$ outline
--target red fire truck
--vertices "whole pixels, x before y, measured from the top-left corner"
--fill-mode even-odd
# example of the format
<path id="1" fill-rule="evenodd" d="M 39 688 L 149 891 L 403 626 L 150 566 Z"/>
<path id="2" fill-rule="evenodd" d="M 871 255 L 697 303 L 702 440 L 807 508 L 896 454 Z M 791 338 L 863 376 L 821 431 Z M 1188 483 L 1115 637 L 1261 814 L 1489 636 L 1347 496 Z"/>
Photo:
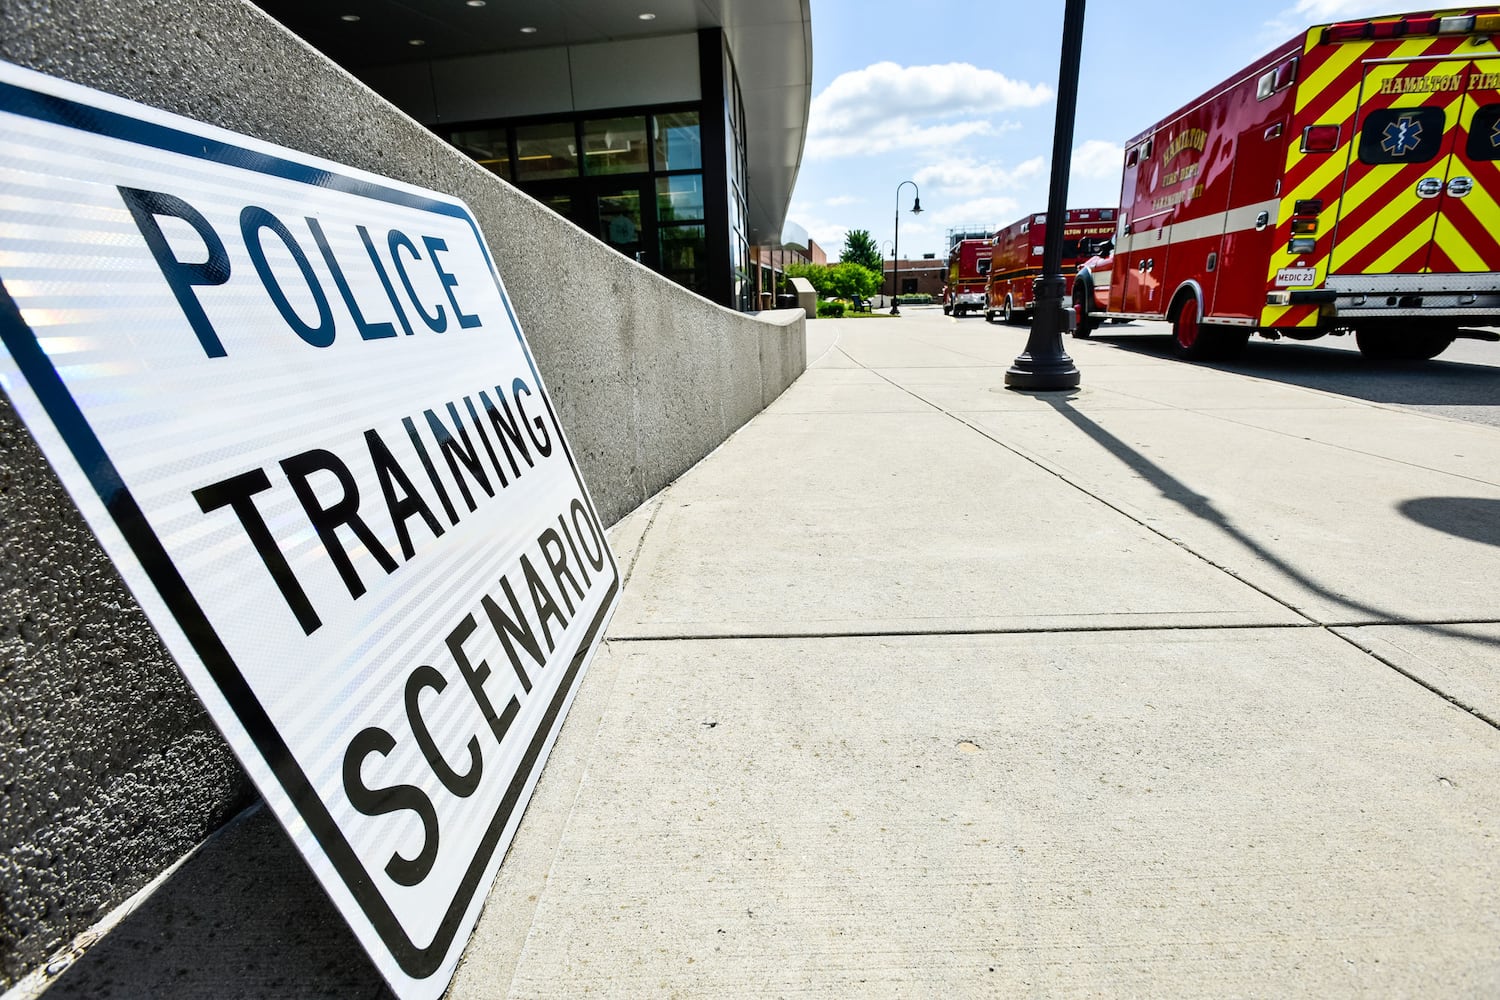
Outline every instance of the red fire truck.
<path id="1" fill-rule="evenodd" d="M 1034 306 L 1033 284 L 1041 273 L 1047 222 L 1045 214 L 1031 214 L 994 234 L 984 313 L 986 320 L 993 322 L 997 314 L 1007 323 L 1022 315 L 1029 319 Z M 1091 256 L 1115 231 L 1116 208 L 1070 209 L 1065 213 L 1063 237 L 1062 272 L 1068 283 L 1067 294 L 1071 294 L 1073 276 L 1079 264 Z"/>
<path id="2" fill-rule="evenodd" d="M 1104 317 L 1168 320 L 1180 355 L 1209 358 L 1242 347 L 1251 333 L 1302 340 L 1352 332 L 1362 352 L 1374 358 L 1432 358 L 1459 337 L 1496 338 L 1472 327 L 1500 324 L 1500 7 L 1420 13 L 1314 26 L 1130 140 L 1125 148 L 1120 214 L 1113 248 L 1081 269 L 1072 294 L 1077 336 L 1087 336 Z"/>
<path id="3" fill-rule="evenodd" d="M 991 242 L 987 236 L 955 239 L 950 246 L 946 284 L 943 289 L 943 312 L 958 317 L 967 312 L 983 310 L 985 302 L 985 283 L 990 264 Z"/>

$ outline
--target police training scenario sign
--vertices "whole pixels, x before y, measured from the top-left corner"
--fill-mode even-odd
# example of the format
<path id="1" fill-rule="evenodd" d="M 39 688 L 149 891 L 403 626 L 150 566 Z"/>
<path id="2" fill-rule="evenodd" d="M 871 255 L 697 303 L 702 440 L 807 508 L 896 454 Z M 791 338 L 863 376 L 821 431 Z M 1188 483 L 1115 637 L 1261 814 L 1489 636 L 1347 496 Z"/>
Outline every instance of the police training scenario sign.
<path id="1" fill-rule="evenodd" d="M 208 709 L 330 895 L 400 997 L 436 997 L 444 991 L 586 665 L 619 596 L 619 576 L 600 523 L 473 216 L 461 202 L 0 63 L 0 376 L 4 389 Z"/>

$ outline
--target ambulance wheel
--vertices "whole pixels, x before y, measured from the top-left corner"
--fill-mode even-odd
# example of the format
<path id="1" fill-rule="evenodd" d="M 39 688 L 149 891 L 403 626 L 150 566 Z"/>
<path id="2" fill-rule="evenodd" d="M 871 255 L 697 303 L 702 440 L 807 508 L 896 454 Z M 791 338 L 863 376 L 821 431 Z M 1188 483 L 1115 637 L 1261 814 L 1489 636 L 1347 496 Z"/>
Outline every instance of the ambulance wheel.
<path id="1" fill-rule="evenodd" d="M 1002 322 L 1008 325 L 1013 324 L 1015 319 L 1013 304 L 1011 297 L 1007 296 L 1002 308 Z"/>
<path id="2" fill-rule="evenodd" d="M 1086 289 L 1079 289 L 1074 292 L 1072 304 L 1075 320 L 1072 336 L 1079 339 L 1088 339 L 1099 325 L 1099 320 L 1091 316 L 1091 305 L 1089 299 L 1089 294 Z"/>
<path id="3" fill-rule="evenodd" d="M 1354 337 L 1362 355 L 1371 360 L 1395 360 L 1400 361 L 1429 360 L 1439 355 L 1451 345 L 1455 338 L 1452 334 L 1432 333 L 1403 335 L 1381 330 L 1359 330 Z"/>
<path id="4" fill-rule="evenodd" d="M 1175 353 L 1184 358 L 1197 359 L 1205 356 L 1206 339 L 1203 335 L 1203 329 L 1199 321 L 1199 313 L 1197 299 L 1189 294 L 1172 321 L 1172 336 Z"/>
<path id="5" fill-rule="evenodd" d="M 1187 296 L 1172 321 L 1172 336 L 1174 350 L 1180 357 L 1191 360 L 1209 360 L 1226 358 L 1239 352 L 1248 342 L 1250 330 L 1241 328 L 1221 327 L 1202 324 L 1199 320 L 1199 309 L 1196 297 Z"/>

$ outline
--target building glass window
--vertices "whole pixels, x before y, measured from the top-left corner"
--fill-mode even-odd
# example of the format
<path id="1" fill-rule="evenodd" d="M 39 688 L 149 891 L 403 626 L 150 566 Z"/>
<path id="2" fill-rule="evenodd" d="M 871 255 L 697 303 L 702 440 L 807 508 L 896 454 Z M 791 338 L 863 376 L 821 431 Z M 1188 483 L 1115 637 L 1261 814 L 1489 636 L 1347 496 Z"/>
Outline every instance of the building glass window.
<path id="1" fill-rule="evenodd" d="M 526 181 L 573 177 L 578 175 L 577 143 L 574 125 L 571 121 L 518 127 L 516 131 L 516 180 Z"/>
<path id="2" fill-rule="evenodd" d="M 704 202 L 703 179 L 700 174 L 687 174 L 660 178 L 657 181 L 657 209 L 659 221 L 664 224 L 685 221 L 701 221 L 704 217 Z"/>
<path id="3" fill-rule="evenodd" d="M 635 190 L 625 190 L 598 197 L 598 212 L 600 224 L 600 233 L 608 243 L 627 255 L 634 256 L 641 247 L 641 231 L 644 225 L 640 192 Z"/>
<path id="4" fill-rule="evenodd" d="M 748 236 L 744 105 L 728 48 L 723 49 L 723 102 L 689 102 L 595 110 L 589 113 L 463 123 L 441 129 L 455 146 L 604 243 L 692 289 L 730 306 L 754 310 L 757 263 Z M 717 133 L 721 120 L 726 133 L 722 144 Z"/>
<path id="5" fill-rule="evenodd" d="M 646 120 L 644 116 L 637 116 L 587 121 L 583 123 L 585 174 L 596 175 L 644 172 L 649 168 L 646 137 Z"/>
<path id="6" fill-rule="evenodd" d="M 569 193 L 564 192 L 541 195 L 537 199 L 544 205 L 563 217 L 576 222 L 574 211 L 573 196 Z"/>
<path id="7" fill-rule="evenodd" d="M 663 274 L 686 287 L 701 292 L 707 287 L 707 263 L 708 259 L 705 227 L 701 225 L 664 225 L 659 228 L 660 254 Z"/>
<path id="8" fill-rule="evenodd" d="M 699 115 L 697 110 L 670 114 L 661 114 L 654 116 L 656 169 L 665 171 L 688 170 L 702 170 L 701 134 L 699 124 Z"/>
<path id="9" fill-rule="evenodd" d="M 508 181 L 513 179 L 510 160 L 508 130 L 501 128 L 491 128 L 454 132 L 449 140 L 462 151 L 493 172 Z"/>

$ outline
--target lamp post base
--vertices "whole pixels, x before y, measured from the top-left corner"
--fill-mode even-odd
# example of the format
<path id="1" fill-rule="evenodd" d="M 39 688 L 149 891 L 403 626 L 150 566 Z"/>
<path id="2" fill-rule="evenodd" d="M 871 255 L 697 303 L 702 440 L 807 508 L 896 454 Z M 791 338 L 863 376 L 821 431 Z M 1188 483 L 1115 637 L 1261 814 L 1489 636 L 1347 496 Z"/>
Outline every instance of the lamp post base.
<path id="1" fill-rule="evenodd" d="M 1074 312 L 1063 303 L 1064 279 L 1059 276 L 1044 276 L 1036 281 L 1033 324 L 1025 352 L 1016 358 L 1003 380 L 1008 388 L 1023 390 L 1065 390 L 1075 388 L 1080 384 L 1081 374 L 1063 348 L 1062 334 L 1073 329 Z"/>
<path id="2" fill-rule="evenodd" d="M 1028 353 L 1024 353 L 1015 359 L 1012 367 L 1005 372 L 1004 381 L 1008 388 L 1022 390 L 1065 390 L 1075 388 L 1080 384 L 1081 374 L 1068 356 L 1064 353 L 1055 358 L 1034 358 Z"/>

